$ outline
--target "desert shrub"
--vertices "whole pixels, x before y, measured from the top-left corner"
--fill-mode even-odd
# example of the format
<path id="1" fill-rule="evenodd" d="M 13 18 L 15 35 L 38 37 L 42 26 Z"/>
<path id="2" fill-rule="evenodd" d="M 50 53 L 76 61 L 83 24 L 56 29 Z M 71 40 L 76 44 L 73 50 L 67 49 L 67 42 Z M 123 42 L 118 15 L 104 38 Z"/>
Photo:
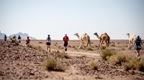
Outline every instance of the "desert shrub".
<path id="1" fill-rule="evenodd" d="M 118 64 L 119 60 L 118 62 L 118 56 L 116 55 L 111 56 L 108 60 L 108 62 L 114 65 Z"/>
<path id="2" fill-rule="evenodd" d="M 93 70 L 98 70 L 98 66 L 97 62 L 93 61 L 90 63 L 90 68 Z"/>
<path id="3" fill-rule="evenodd" d="M 102 59 L 106 60 L 107 61 L 111 64 L 116 65 L 123 66 L 125 71 L 132 70 L 138 70 L 144 72 L 144 58 L 139 58 L 135 56 L 131 56 L 133 55 L 129 56 L 125 54 L 117 53 L 114 51 L 107 49 L 105 50 L 103 50 L 101 54 Z"/>
<path id="4" fill-rule="evenodd" d="M 139 63 L 138 70 L 144 72 L 144 58 L 141 58 L 140 62 Z"/>
<path id="5" fill-rule="evenodd" d="M 130 70 L 139 70 L 140 66 L 141 66 L 140 63 L 139 59 L 137 57 L 131 56 L 130 56 L 128 60 L 124 65 L 124 70 L 127 70 L 125 71 Z"/>
<path id="6" fill-rule="evenodd" d="M 64 69 L 62 65 L 61 66 L 60 62 L 57 62 L 59 61 L 53 58 L 49 58 L 46 62 L 45 64 L 46 70 L 51 71 L 64 71 Z"/>
<path id="7" fill-rule="evenodd" d="M 46 69 L 49 70 L 54 70 L 57 64 L 56 60 L 51 58 L 52 59 L 48 59 L 46 63 Z"/>
<path id="8" fill-rule="evenodd" d="M 127 60 L 128 57 L 127 56 L 123 54 L 118 53 L 116 54 L 111 56 L 108 61 L 112 64 L 115 65 L 120 65 L 120 67 L 123 63 L 127 62 L 128 58 Z"/>
<path id="9" fill-rule="evenodd" d="M 127 71 L 132 69 L 132 64 L 130 64 L 127 62 L 128 63 L 124 63 L 124 70 Z"/>
<path id="10" fill-rule="evenodd" d="M 103 60 L 108 60 L 111 56 L 116 54 L 116 52 L 109 49 L 106 49 L 101 51 L 101 56 Z"/>
<path id="11" fill-rule="evenodd" d="M 106 46 L 101 46 L 100 49 L 105 50 L 106 48 Z"/>

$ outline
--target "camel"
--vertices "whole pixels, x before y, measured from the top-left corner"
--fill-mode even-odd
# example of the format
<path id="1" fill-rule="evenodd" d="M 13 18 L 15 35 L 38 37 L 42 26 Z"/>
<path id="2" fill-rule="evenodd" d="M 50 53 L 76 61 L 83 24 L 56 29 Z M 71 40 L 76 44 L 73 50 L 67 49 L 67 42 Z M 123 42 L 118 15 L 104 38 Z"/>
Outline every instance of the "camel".
<path id="1" fill-rule="evenodd" d="M 108 47 L 110 43 L 110 38 L 108 34 L 106 33 L 102 33 L 100 36 L 96 33 L 93 34 L 99 39 L 99 46 L 100 48 L 105 41 L 106 47 Z"/>
<path id="2" fill-rule="evenodd" d="M 9 37 L 12 44 L 15 45 L 19 45 L 19 42 L 17 40 L 15 34 L 13 37 Z"/>
<path id="3" fill-rule="evenodd" d="M 134 44 L 135 38 L 135 34 L 133 33 L 127 33 L 129 43 L 128 41 L 128 48 L 131 48 Z"/>
<path id="4" fill-rule="evenodd" d="M 90 46 L 90 38 L 88 34 L 86 33 L 85 33 L 82 35 L 81 36 L 77 33 L 73 34 L 76 36 L 77 36 L 80 41 L 79 49 L 80 48 L 85 48 L 89 46 Z"/>

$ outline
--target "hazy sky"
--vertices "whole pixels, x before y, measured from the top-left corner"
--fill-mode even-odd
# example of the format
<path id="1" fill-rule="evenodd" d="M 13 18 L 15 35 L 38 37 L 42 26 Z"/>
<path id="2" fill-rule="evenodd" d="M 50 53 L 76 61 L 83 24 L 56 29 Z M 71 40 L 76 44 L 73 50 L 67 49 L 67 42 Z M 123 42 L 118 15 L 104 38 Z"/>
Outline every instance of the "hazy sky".
<path id="1" fill-rule="evenodd" d="M 111 37 L 113 39 L 119 38 L 120 39 L 127 38 L 126 33 L 129 32 L 138 33 L 136 34 L 144 35 L 144 0 L 0 0 L 0 31 L 9 35 L 14 33 L 21 32 L 27 33 L 32 36 L 39 39 L 44 39 L 48 36 L 46 35 L 51 33 L 52 39 L 62 39 L 63 35 L 66 33 L 69 35 L 70 39 L 77 39 L 73 34 L 77 32 L 81 33 L 86 32 L 89 34 L 91 38 L 97 38 L 92 34 L 95 32 L 101 33 L 102 32 L 107 32 Z"/>

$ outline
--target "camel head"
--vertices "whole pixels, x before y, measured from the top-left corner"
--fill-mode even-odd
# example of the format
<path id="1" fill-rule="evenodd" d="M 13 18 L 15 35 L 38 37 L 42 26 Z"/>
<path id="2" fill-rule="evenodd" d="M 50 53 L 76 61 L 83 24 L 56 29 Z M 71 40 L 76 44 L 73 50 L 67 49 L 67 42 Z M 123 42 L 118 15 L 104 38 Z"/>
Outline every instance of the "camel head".
<path id="1" fill-rule="evenodd" d="M 79 39 L 80 37 L 78 33 L 77 33 L 73 34 L 78 37 Z"/>
<path id="2" fill-rule="evenodd" d="M 94 34 L 94 35 L 98 35 L 96 31 Z"/>
<path id="3" fill-rule="evenodd" d="M 130 33 L 125 34 L 129 37 L 130 35 Z"/>
<path id="4" fill-rule="evenodd" d="M 74 35 L 76 36 L 80 34 L 76 33 Z"/>
<path id="5" fill-rule="evenodd" d="M 126 36 L 127 34 L 128 38 L 135 38 L 135 34 L 133 33 L 127 33 Z"/>
<path id="6" fill-rule="evenodd" d="M 99 38 L 99 34 L 98 36 L 97 32 L 96 32 L 93 34 Z"/>

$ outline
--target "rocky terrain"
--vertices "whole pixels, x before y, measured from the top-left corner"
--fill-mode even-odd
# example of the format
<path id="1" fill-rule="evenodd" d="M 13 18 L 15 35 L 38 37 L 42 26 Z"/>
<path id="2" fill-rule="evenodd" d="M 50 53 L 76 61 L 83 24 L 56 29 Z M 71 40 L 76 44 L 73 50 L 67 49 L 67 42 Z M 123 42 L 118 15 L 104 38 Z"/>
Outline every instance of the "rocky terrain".
<path id="1" fill-rule="evenodd" d="M 100 56 L 97 56 L 93 55 L 93 57 L 87 55 L 91 55 L 91 53 L 86 55 L 81 55 L 83 54 L 79 53 L 80 55 L 78 56 L 73 53 L 67 53 L 56 51 L 58 52 L 53 52 L 49 53 L 43 49 L 39 47 L 32 47 L 34 46 L 29 47 L 22 45 L 15 46 L 10 43 L 11 42 L 6 42 L 0 41 L 0 80 L 144 80 L 144 74 L 141 72 L 132 72 L 124 71 L 122 67 L 117 66 L 113 66 L 102 60 L 101 60 Z M 45 68 L 45 61 L 50 58 L 54 58 L 55 60 L 59 62 L 59 65 L 65 70 L 63 71 L 49 71 L 46 69 Z M 94 65 L 91 64 L 93 63 Z"/>

